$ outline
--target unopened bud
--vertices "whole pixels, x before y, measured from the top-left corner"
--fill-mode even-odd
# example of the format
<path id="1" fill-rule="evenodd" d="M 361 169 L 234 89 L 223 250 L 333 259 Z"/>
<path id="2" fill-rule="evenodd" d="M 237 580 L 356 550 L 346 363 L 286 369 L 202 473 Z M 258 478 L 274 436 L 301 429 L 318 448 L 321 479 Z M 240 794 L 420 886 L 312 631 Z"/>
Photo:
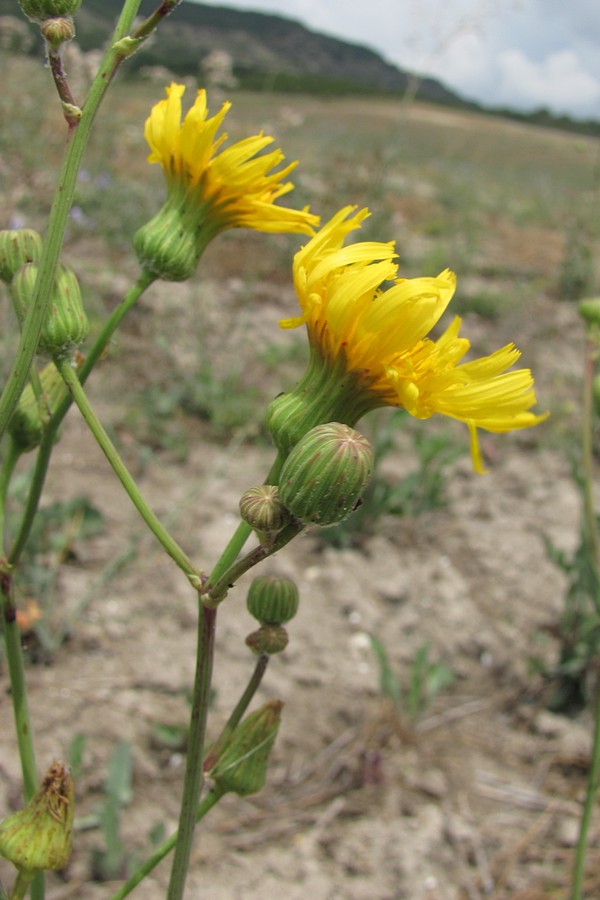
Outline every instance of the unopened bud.
<path id="1" fill-rule="evenodd" d="M 45 321 L 42 328 L 39 345 L 40 352 L 56 357 L 66 356 L 87 337 L 89 330 L 89 323 L 84 310 L 80 287 L 75 273 L 67 266 L 58 264 L 51 296 Z M 33 297 L 38 271 L 37 265 L 30 263 L 19 269 L 11 283 L 11 294 L 15 311 L 20 324 L 23 324 Z"/>
<path id="2" fill-rule="evenodd" d="M 17 230 L 0 230 L 0 280 L 9 284 L 19 269 L 27 263 L 38 261 L 41 257 L 42 247 L 42 240 L 39 234 L 31 229 L 21 229 Z"/>
<path id="3" fill-rule="evenodd" d="M 301 522 L 327 525 L 340 522 L 354 510 L 366 487 L 373 468 L 373 451 L 368 441 L 358 432 L 346 425 L 337 422 L 315 427 L 302 438 L 289 454 L 282 469 L 279 485 L 281 499 L 289 511 Z"/>
<path id="4" fill-rule="evenodd" d="M 262 625 L 258 630 L 248 635 L 245 641 L 246 645 L 257 655 L 272 655 L 282 652 L 287 646 L 289 642 L 289 637 L 285 628 L 281 625 Z"/>
<path id="5" fill-rule="evenodd" d="M 26 806 L 0 823 L 0 854 L 11 862 L 20 870 L 30 872 L 62 869 L 67 864 L 71 851 L 74 810 L 74 789 L 73 780 L 68 770 L 60 763 L 54 762 L 46 774 L 38 790 Z"/>
<path id="6" fill-rule="evenodd" d="M 578 309 L 581 316 L 587 324 L 600 326 L 600 297 L 582 299 L 579 303 Z"/>
<path id="7" fill-rule="evenodd" d="M 68 391 L 61 376 L 53 362 L 49 362 L 41 371 L 39 377 L 41 389 L 41 396 L 37 396 L 31 383 L 28 383 L 22 393 L 16 408 L 11 418 L 7 429 L 21 453 L 25 453 L 39 446 L 49 419 L 66 396 Z"/>
<path id="8" fill-rule="evenodd" d="M 81 5 L 82 0 L 19 0 L 19 4 L 24 14 L 29 18 L 33 20 L 42 21 L 52 18 L 70 16 L 76 13 Z"/>
<path id="9" fill-rule="evenodd" d="M 291 520 L 291 516 L 281 501 L 278 488 L 273 485 L 263 484 L 247 490 L 240 499 L 239 507 L 242 519 L 252 526 L 256 532 L 261 543 L 267 545 L 272 543 L 274 538 Z"/>
<path id="10" fill-rule="evenodd" d="M 296 615 L 299 604 L 299 596 L 297 587 L 294 582 L 289 579 L 281 577 L 267 575 L 255 577 L 250 586 L 247 596 L 247 608 L 251 615 L 262 625 L 282 625 L 288 622 Z"/>
<path id="11" fill-rule="evenodd" d="M 283 704 L 279 701 L 270 701 L 258 710 L 245 718 L 235 730 L 228 744 L 218 758 L 210 774 L 217 788 L 224 793 L 231 792 L 244 796 L 256 793 L 264 786 L 270 753 L 278 732 Z"/>
<path id="12" fill-rule="evenodd" d="M 186 221 L 186 206 L 168 200 L 159 212 L 135 234 L 133 243 L 140 264 L 143 269 L 164 280 L 177 282 L 186 280 L 194 275 L 203 248 L 199 246 L 195 225 L 195 221 Z"/>
<path id="13" fill-rule="evenodd" d="M 75 37 L 75 27 L 73 21 L 70 17 L 58 17 L 48 19 L 43 22 L 40 28 L 41 33 L 48 44 L 53 50 L 58 50 L 61 45 L 70 41 Z"/>

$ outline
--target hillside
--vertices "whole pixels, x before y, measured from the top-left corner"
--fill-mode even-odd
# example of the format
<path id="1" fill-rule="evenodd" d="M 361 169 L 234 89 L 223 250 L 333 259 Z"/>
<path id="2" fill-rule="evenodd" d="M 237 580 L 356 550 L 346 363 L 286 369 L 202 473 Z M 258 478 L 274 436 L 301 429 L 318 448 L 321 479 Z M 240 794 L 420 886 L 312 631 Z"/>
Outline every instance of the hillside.
<path id="1" fill-rule="evenodd" d="M 185 2 L 161 26 L 155 37 L 128 65 L 129 72 L 145 66 L 164 66 L 178 76 L 197 75 L 204 58 L 214 50 L 225 50 L 233 59 L 233 72 L 241 87 L 261 88 L 268 84 L 270 89 L 316 93 L 351 93 L 364 92 L 405 93 L 410 75 L 384 60 L 371 49 L 311 31 L 298 22 L 279 16 Z M 77 39 L 83 50 L 90 50 L 103 45 L 121 8 L 120 0 L 85 0 L 76 17 Z M 419 81 L 418 95 L 421 99 L 452 105 L 464 105 L 460 98 L 433 78 Z M 15 0 L 0 0 L 0 15 L 15 15 Z M 143 0 L 141 12 L 150 13 L 155 4 Z"/>

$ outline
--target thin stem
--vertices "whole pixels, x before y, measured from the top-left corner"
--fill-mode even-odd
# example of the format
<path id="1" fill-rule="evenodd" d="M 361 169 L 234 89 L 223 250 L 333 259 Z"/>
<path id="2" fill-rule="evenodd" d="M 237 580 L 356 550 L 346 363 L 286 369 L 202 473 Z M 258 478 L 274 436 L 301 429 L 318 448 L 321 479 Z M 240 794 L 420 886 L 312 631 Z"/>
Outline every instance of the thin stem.
<path id="1" fill-rule="evenodd" d="M 8 556 L 9 562 L 14 565 L 20 557 L 26 544 L 38 507 L 56 434 L 72 402 L 72 395 L 69 393 L 54 412 L 45 429 L 44 436 L 38 451 L 31 485 L 22 519 L 12 548 Z M 143 271 L 136 283 L 129 290 L 120 304 L 116 307 L 108 318 L 89 351 L 78 375 L 80 383 L 84 384 L 95 364 L 103 353 L 108 342 L 125 315 L 148 287 L 153 283 L 156 277 Z"/>
<path id="2" fill-rule="evenodd" d="M 77 175 L 95 118 L 104 95 L 119 65 L 136 47 L 123 46 L 123 38 L 129 31 L 142 0 L 125 0 L 113 38 L 113 44 L 106 53 L 96 76 L 93 81 L 78 124 L 64 157 L 49 217 L 43 256 L 31 303 L 21 331 L 21 335 L 13 363 L 0 399 L 0 436 L 4 433 L 26 382 L 48 307 L 57 264 L 64 237 L 64 233 L 75 189 Z"/>
<path id="3" fill-rule="evenodd" d="M 135 887 L 161 862 L 176 845 L 178 838 L 179 832 L 175 831 L 173 835 L 166 840 L 140 867 L 121 887 L 118 891 L 111 896 L 110 900 L 121 900 L 130 894 Z M 200 802 L 196 815 L 196 823 L 200 821 L 221 798 L 223 792 L 213 789 Z"/>
<path id="4" fill-rule="evenodd" d="M 152 34 L 162 20 L 172 12 L 179 4 L 182 0 L 163 0 L 155 11 L 132 33 L 132 38 L 136 39 L 145 38 Z"/>
<path id="5" fill-rule="evenodd" d="M 9 484 L 16 464 L 21 454 L 20 450 L 11 436 L 8 441 L 5 455 L 2 460 L 2 464 L 0 468 L 0 541 L 3 548 L 5 545 L 4 525 L 5 523 L 6 506 Z"/>
<path id="6" fill-rule="evenodd" d="M 225 598 L 230 587 L 245 573 L 265 559 L 277 552 L 301 532 L 305 528 L 302 522 L 294 522 L 281 531 L 277 536 L 273 544 L 267 547 L 261 546 L 256 547 L 243 557 L 235 562 L 215 581 L 211 577 L 203 589 L 204 602 L 210 605 L 218 605 Z"/>
<path id="7" fill-rule="evenodd" d="M 583 889 L 585 862 L 589 829 L 594 808 L 600 779 L 600 690 L 597 684 L 596 689 L 595 722 L 591 762 L 588 778 L 585 801 L 580 823 L 580 827 L 572 878 L 571 895 L 571 900 L 583 900 Z"/>
<path id="8" fill-rule="evenodd" d="M 204 746 L 208 706 L 212 677 L 216 620 L 216 609 L 207 608 L 200 601 L 197 637 L 196 660 L 196 668 L 191 706 L 191 716 L 182 801 L 180 813 L 178 834 L 167 896 L 167 900 L 182 900 L 184 892 L 195 827 L 197 811 L 203 782 L 203 768 Z"/>
<path id="9" fill-rule="evenodd" d="M 212 675 L 214 648 L 214 633 L 216 621 L 216 607 L 207 606 L 204 602 L 200 602 L 195 680 L 191 704 L 190 725 L 182 801 L 179 824 L 179 831 L 171 873 L 167 900 L 182 900 L 193 839 L 195 823 L 194 812 L 198 805 L 203 779 L 204 740 Z M 247 523 L 241 521 L 210 575 L 209 584 L 219 583 L 223 576 L 234 564 L 252 530 Z M 278 454 L 265 483 L 276 483 L 284 460 L 282 455 Z"/>
<path id="10" fill-rule="evenodd" d="M 215 585 L 234 563 L 249 537 L 252 532 L 252 527 L 244 521 L 241 521 L 214 568 L 211 574 L 209 583 Z M 279 452 L 265 481 L 266 484 L 277 484 L 280 471 L 286 458 Z"/>
<path id="11" fill-rule="evenodd" d="M 168 554 L 196 588 L 200 582 L 200 575 L 194 567 L 186 554 L 172 537 L 145 500 L 136 484 L 90 404 L 76 373 L 67 358 L 56 358 L 55 363 L 84 419 L 111 466 L 145 523 Z"/>
<path id="12" fill-rule="evenodd" d="M 262 654 L 258 657 L 254 671 L 243 694 L 231 714 L 219 736 L 209 750 L 204 761 L 204 770 L 210 772 L 223 749 L 227 745 L 232 734 L 242 718 L 261 683 L 271 657 L 266 654 Z"/>
<path id="13" fill-rule="evenodd" d="M 3 626 L 5 650 L 11 688 L 11 693 L 18 747 L 22 773 L 24 797 L 27 802 L 34 794 L 37 788 L 36 766 L 25 682 L 23 654 L 14 601 L 12 577 L 9 571 L 5 568 L 0 573 L 0 591 L 2 606 Z"/>
<path id="14" fill-rule="evenodd" d="M 593 409 L 594 404 L 593 391 L 593 384 L 597 347 L 594 337 L 589 335 L 587 340 L 583 384 L 582 413 L 582 463 L 585 529 L 592 568 L 595 574 L 597 583 L 600 583 L 600 555 L 598 530 L 594 506 L 593 491 L 593 422 L 594 418 Z"/>
<path id="15" fill-rule="evenodd" d="M 49 66 L 60 98 L 63 104 L 63 111 L 69 130 L 68 134 L 70 136 L 78 124 L 81 117 L 81 112 L 71 90 L 64 71 L 60 50 L 56 50 L 47 44 L 47 54 Z"/>

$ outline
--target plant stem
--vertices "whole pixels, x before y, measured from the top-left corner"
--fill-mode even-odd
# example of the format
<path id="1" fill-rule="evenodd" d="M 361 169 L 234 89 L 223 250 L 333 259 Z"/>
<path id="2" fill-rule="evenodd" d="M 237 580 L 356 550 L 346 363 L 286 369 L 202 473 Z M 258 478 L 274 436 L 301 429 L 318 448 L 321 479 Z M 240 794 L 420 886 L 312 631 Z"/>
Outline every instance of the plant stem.
<path id="1" fill-rule="evenodd" d="M 38 451 L 32 480 L 25 508 L 13 546 L 8 556 L 8 560 L 12 565 L 16 564 L 26 544 L 38 507 L 56 434 L 72 402 L 72 395 L 69 393 L 53 414 L 46 426 L 44 436 Z M 80 383 L 84 384 L 95 364 L 103 353 L 110 338 L 128 311 L 155 279 L 153 275 L 143 272 L 137 281 L 127 293 L 120 304 L 116 307 L 106 321 L 88 353 L 78 375 Z"/>
<path id="2" fill-rule="evenodd" d="M 90 404 L 77 375 L 67 358 L 55 358 L 55 363 L 89 428 L 121 483 L 144 521 L 168 554 L 188 578 L 195 588 L 199 586 L 200 576 L 185 553 L 172 537 L 146 502 L 136 484 Z"/>
<path id="3" fill-rule="evenodd" d="M 600 584 L 600 555 L 598 530 L 593 497 L 593 422 L 594 418 L 593 409 L 594 402 L 593 393 L 593 383 L 596 357 L 598 352 L 597 343 L 592 335 L 588 335 L 586 349 L 583 383 L 582 414 L 582 463 L 584 510 L 584 525 L 592 568 L 595 575 L 597 584 Z M 597 597 L 596 602 L 600 601 Z"/>
<path id="4" fill-rule="evenodd" d="M 268 654 L 261 654 L 258 658 L 254 671 L 243 694 L 231 714 L 219 736 L 211 747 L 204 760 L 204 770 L 210 772 L 223 749 L 227 744 L 232 734 L 244 715 L 260 684 L 266 671 L 270 658 Z"/>
<path id="5" fill-rule="evenodd" d="M 213 586 L 219 582 L 227 571 L 232 567 L 244 546 L 252 531 L 252 527 L 244 521 L 240 521 L 232 537 L 225 548 L 211 574 L 208 584 Z M 279 452 L 264 483 L 277 485 L 280 471 L 286 458 Z"/>
<path id="6" fill-rule="evenodd" d="M 12 576 L 5 567 L 0 573 L 0 589 L 2 605 L 4 639 L 11 691 L 13 709 L 23 781 L 24 800 L 29 801 L 37 789 L 37 781 L 36 768 L 24 675 L 24 666 L 20 632 L 17 623 L 13 592 Z"/>
<path id="7" fill-rule="evenodd" d="M 27 379 L 47 311 L 56 268 L 63 241 L 65 228 L 74 194 L 77 175 L 95 118 L 104 95 L 119 65 L 134 49 L 115 45 L 123 43 L 122 39 L 130 29 L 140 4 L 141 0 L 125 0 L 113 37 L 113 41 L 105 55 L 98 72 L 92 83 L 81 116 L 64 157 L 48 221 L 44 251 L 33 296 L 23 325 L 19 343 L 13 363 L 0 399 L 0 436 L 4 433 Z"/>
<path id="8" fill-rule="evenodd" d="M 272 545 L 267 547 L 261 546 L 256 547 L 243 557 L 235 562 L 216 580 L 211 577 L 203 589 L 204 600 L 207 604 L 216 606 L 225 598 L 230 587 L 244 574 L 259 563 L 275 553 L 288 543 L 304 529 L 304 525 L 299 522 L 294 522 L 282 530 Z"/>
<path id="9" fill-rule="evenodd" d="M 591 761 L 587 784 L 585 801 L 580 823 L 580 827 L 572 878 L 571 895 L 571 900 L 583 900 L 583 888 L 585 861 L 589 828 L 595 804 L 600 778 L 600 687 L 596 685 L 595 723 Z"/>
<path id="10" fill-rule="evenodd" d="M 0 543 L 3 549 L 5 546 L 5 537 L 4 533 L 5 515 L 5 510 L 9 485 L 16 464 L 21 454 L 19 449 L 12 437 L 9 437 L 7 449 L 2 461 L 0 472 Z"/>
<path id="11" fill-rule="evenodd" d="M 207 607 L 199 601 L 199 609 L 196 656 L 196 668 L 191 706 L 191 715 L 182 800 L 176 844 L 167 896 L 167 900 L 182 900 L 184 892 L 201 790 L 203 783 L 203 766 L 205 731 L 212 676 L 216 619 L 217 609 Z"/>
<path id="12" fill-rule="evenodd" d="M 123 900 L 167 855 L 176 845 L 178 838 L 178 830 L 166 840 L 140 867 L 121 887 L 118 891 L 111 896 L 110 900 Z M 203 798 L 196 813 L 196 822 L 200 821 L 221 798 L 223 792 L 213 789 Z"/>

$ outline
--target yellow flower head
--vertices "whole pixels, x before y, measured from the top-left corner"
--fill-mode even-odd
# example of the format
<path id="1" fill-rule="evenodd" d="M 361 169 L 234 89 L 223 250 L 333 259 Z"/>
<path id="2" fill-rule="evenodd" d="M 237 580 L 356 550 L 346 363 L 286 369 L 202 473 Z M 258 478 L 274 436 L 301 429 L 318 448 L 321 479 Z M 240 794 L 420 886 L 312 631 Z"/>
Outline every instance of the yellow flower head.
<path id="1" fill-rule="evenodd" d="M 285 158 L 280 148 L 267 153 L 261 152 L 273 142 L 273 138 L 259 133 L 218 152 L 228 136 L 224 133 L 217 139 L 216 134 L 232 104 L 226 101 L 217 114 L 209 118 L 205 90 L 199 90 L 194 104 L 181 123 L 181 100 L 186 86 L 173 83 L 166 90 L 167 98 L 154 106 L 145 126 L 145 137 L 151 149 L 148 162 L 162 164 L 168 185 L 182 185 L 199 201 L 210 205 L 211 213 L 222 219 L 224 227 L 248 227 L 261 231 L 311 234 L 319 219 L 308 212 L 274 206 L 275 200 L 293 190 L 293 183 L 282 181 L 297 166 L 294 162 L 277 171 L 273 171 Z"/>
<path id="2" fill-rule="evenodd" d="M 217 133 L 231 105 L 226 101 L 216 115 L 209 117 L 205 90 L 198 90 L 195 102 L 182 121 L 182 98 L 186 86 L 173 83 L 166 90 L 167 97 L 154 106 L 145 125 L 145 137 L 151 149 L 148 162 L 162 164 L 168 189 L 168 199 L 159 214 L 135 236 L 135 246 L 142 265 L 167 280 L 181 280 L 190 277 L 206 244 L 219 232 L 238 226 L 265 232 L 288 232 L 312 235 L 320 220 L 306 209 L 298 210 L 276 205 L 278 199 L 293 189 L 293 183 L 285 180 L 297 163 L 278 168 L 285 158 L 280 149 L 263 152 L 274 140 L 262 133 L 243 139 L 222 150 L 227 135 Z"/>
<path id="3" fill-rule="evenodd" d="M 311 348 L 311 366 L 294 394 L 302 399 L 302 410 L 295 409 L 294 443 L 300 431 L 315 424 L 314 397 L 330 406 L 321 410 L 325 421 L 334 419 L 352 425 L 369 409 L 387 405 L 405 408 L 412 415 L 423 420 L 438 412 L 466 423 L 471 434 L 471 453 L 475 470 L 484 472 L 476 428 L 499 432 L 530 427 L 546 418 L 529 411 L 536 401 L 531 372 L 525 369 L 508 371 L 521 355 L 512 343 L 485 357 L 461 364 L 470 346 L 468 339 L 459 336 L 461 320 L 457 316 L 436 341 L 427 336 L 448 306 L 456 286 L 455 274 L 447 269 L 436 277 L 398 279 L 393 243 L 362 242 L 343 247 L 346 234 L 360 226 L 369 213 L 349 207 L 342 209 L 297 253 L 294 262 L 294 280 L 302 315 L 279 323 L 285 328 L 306 324 Z M 335 373 L 339 388 L 334 389 L 324 370 Z M 285 394 L 281 404 L 289 413 L 293 408 Z M 277 416 L 276 433 L 283 418 Z"/>

